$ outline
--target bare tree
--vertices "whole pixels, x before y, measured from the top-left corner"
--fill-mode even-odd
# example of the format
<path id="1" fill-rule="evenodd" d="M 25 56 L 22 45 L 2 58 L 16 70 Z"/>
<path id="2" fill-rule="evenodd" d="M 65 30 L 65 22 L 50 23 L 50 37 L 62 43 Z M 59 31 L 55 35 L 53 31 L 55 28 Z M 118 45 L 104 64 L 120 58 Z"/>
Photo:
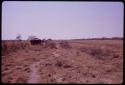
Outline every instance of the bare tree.
<path id="1" fill-rule="evenodd" d="M 16 40 L 17 40 L 21 41 L 22 39 L 22 38 L 21 34 L 18 34 L 16 38 Z"/>

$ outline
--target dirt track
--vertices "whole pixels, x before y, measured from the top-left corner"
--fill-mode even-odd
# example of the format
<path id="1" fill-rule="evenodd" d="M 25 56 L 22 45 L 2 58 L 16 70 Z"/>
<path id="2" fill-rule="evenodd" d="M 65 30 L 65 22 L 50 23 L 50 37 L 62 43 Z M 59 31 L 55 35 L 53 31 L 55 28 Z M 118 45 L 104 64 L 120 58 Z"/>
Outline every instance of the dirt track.
<path id="1" fill-rule="evenodd" d="M 39 68 L 38 67 L 40 63 L 41 62 L 37 62 L 33 64 L 32 64 L 30 68 L 31 72 L 29 78 L 28 83 L 40 83 L 40 75 L 38 71 Z"/>

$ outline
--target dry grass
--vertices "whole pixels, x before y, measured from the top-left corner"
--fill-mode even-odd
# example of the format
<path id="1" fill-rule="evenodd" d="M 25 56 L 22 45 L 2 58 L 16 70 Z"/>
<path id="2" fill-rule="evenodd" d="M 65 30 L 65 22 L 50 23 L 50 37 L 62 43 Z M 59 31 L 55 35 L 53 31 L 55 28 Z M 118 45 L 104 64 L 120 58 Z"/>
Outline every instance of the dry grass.
<path id="1" fill-rule="evenodd" d="M 61 41 L 60 44 L 61 47 L 67 49 L 71 49 L 73 47 L 66 41 Z"/>
<path id="2" fill-rule="evenodd" d="M 22 43 L 18 42 L 8 41 L 2 41 L 2 82 L 5 83 L 27 83 L 29 77 L 31 73 L 31 71 L 30 66 L 35 63 L 39 62 L 41 63 L 37 66 L 39 69 L 38 73 L 40 74 L 41 78 L 41 83 L 76 83 L 81 84 L 79 83 L 86 84 L 90 84 L 92 83 L 97 84 L 101 83 L 110 84 L 119 84 L 123 82 L 123 41 L 121 40 L 70 40 L 66 46 L 67 48 L 67 45 L 71 47 L 71 49 L 67 49 L 63 44 L 63 46 L 59 44 L 59 40 L 55 42 L 60 46 L 56 49 L 46 48 L 42 48 L 42 46 L 31 46 L 28 41 L 22 41 Z"/>
<path id="3" fill-rule="evenodd" d="M 8 54 L 12 52 L 15 52 L 21 49 L 25 49 L 29 47 L 29 43 L 25 41 L 20 42 L 20 41 L 13 40 L 9 40 L 7 41 L 2 41 L 2 55 L 4 55 Z"/>
<path id="4" fill-rule="evenodd" d="M 111 49 L 107 48 L 102 48 L 97 46 L 93 46 L 91 47 L 81 47 L 79 50 L 82 52 L 84 52 L 94 57 L 95 58 L 100 59 L 104 59 L 110 57 L 108 56 L 112 56 L 113 51 Z"/>

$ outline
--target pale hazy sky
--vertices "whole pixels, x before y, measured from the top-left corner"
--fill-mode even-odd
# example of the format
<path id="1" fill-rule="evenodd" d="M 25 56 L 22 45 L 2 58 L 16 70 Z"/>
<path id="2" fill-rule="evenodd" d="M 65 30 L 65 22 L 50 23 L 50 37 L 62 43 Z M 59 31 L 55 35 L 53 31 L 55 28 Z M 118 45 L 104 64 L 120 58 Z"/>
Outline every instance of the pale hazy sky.
<path id="1" fill-rule="evenodd" d="M 41 39 L 45 38 L 60 39 L 65 39 L 84 38 L 105 37 L 115 37 L 115 36 L 119 37 L 123 37 L 123 17 L 124 19 L 123 12 L 123 3 L 121 2 L 72 2 L 65 1 L 60 2 L 54 1 L 53 2 L 49 1 L 48 2 L 42 1 L 4 1 L 2 4 L 2 38 L 3 40 L 10 39 L 15 39 L 18 33 L 22 35 L 22 39 L 27 39 L 29 35 L 34 35 Z"/>

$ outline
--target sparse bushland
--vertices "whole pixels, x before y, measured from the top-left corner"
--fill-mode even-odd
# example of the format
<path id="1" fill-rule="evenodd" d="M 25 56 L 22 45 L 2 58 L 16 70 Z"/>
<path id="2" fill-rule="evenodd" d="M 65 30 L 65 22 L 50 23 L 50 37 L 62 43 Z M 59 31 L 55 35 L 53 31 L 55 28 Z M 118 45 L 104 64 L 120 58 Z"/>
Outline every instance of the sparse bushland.
<path id="1" fill-rule="evenodd" d="M 2 41 L 2 55 L 6 55 L 12 52 L 15 52 L 22 49 L 26 49 L 29 48 L 29 44 L 27 42 L 29 41 L 25 42 L 27 41 L 21 41 L 13 40 L 10 40 L 6 41 Z"/>
<path id="2" fill-rule="evenodd" d="M 123 41 L 121 40 L 73 40 L 67 41 L 69 46 L 70 45 L 72 49 L 68 49 L 66 45 L 60 45 L 60 41 L 56 40 L 58 41 L 53 41 L 58 45 L 58 49 L 52 49 L 51 47 L 45 48 L 39 45 L 31 45 L 29 41 L 14 42 L 12 41 L 2 41 L 2 51 L 5 56 L 2 56 L 2 82 L 5 83 L 28 83 L 29 77 L 32 73 L 33 75 L 31 68 L 29 67 L 38 62 L 40 62 L 39 65 L 38 65 L 33 68 L 39 68 L 37 71 L 40 76 L 40 82 L 43 83 L 63 83 L 70 84 L 68 83 L 88 84 L 98 84 L 102 83 L 109 84 L 119 84 L 123 82 Z"/>

